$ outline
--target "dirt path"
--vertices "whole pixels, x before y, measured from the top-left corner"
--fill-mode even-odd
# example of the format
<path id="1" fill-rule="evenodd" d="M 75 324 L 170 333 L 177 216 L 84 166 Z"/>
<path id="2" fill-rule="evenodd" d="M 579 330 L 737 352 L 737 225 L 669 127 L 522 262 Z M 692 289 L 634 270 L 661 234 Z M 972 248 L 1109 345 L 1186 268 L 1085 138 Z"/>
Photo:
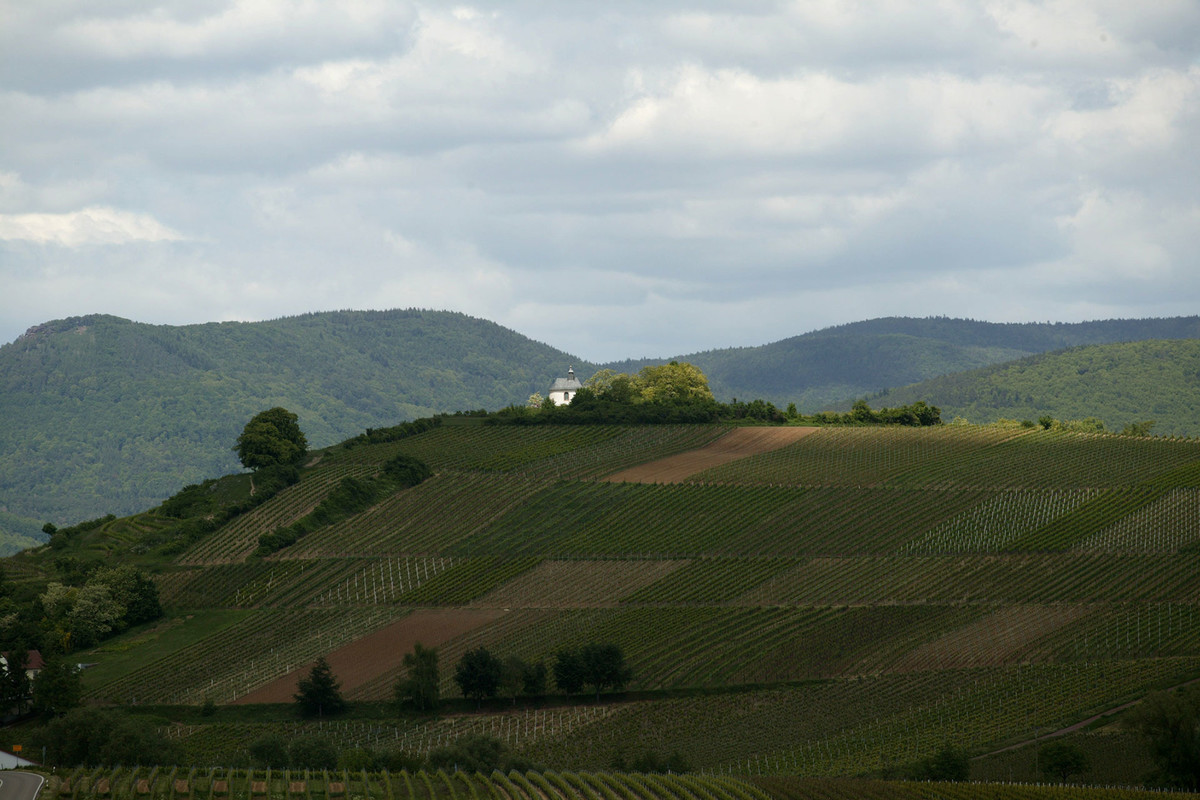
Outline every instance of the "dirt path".
<path id="1" fill-rule="evenodd" d="M 334 674 L 341 683 L 343 695 L 375 678 L 400 666 L 404 654 L 411 652 L 417 641 L 428 647 L 433 647 L 496 619 L 506 612 L 501 609 L 429 609 L 417 611 L 375 632 L 332 651 L 326 658 Z M 311 662 L 236 699 L 235 704 L 291 702 L 300 678 L 306 675 L 312 667 Z"/>
<path id="2" fill-rule="evenodd" d="M 793 443 L 818 430 L 814 427 L 739 427 L 717 440 L 701 448 L 671 456 L 617 472 L 604 478 L 608 482 L 661 483 L 679 483 L 699 472 L 743 458 L 781 448 Z"/>
<path id="3" fill-rule="evenodd" d="M 1139 698 L 1098 713 L 1072 725 L 1029 739 L 974 757 L 973 760 L 981 759 L 1020 748 L 1047 740 L 1061 737 L 1078 731 L 1105 717 L 1114 715 L 1141 703 L 1145 698 Z M 1168 688 L 1166 691 L 1173 691 L 1200 682 L 1200 677 Z"/>

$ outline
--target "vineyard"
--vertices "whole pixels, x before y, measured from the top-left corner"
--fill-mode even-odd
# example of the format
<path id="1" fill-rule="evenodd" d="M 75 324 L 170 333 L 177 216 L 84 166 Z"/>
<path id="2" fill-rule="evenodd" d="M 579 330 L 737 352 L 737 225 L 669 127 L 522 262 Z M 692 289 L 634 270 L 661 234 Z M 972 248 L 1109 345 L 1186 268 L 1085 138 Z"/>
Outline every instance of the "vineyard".
<path id="1" fill-rule="evenodd" d="M 1196 795 L 1147 793 L 1132 790 L 1030 785 L 909 783 L 880 781 L 783 778 L 738 779 L 733 777 L 597 772 L 493 772 L 489 775 L 459 771 L 379 773 L 345 770 L 304 770 L 168 769 L 135 767 L 126 769 L 78 769 L 48 778 L 41 796 L 47 800 L 293 800 L 348 798 L 367 800 L 1140 800 L 1154 796 L 1168 800 Z"/>
<path id="2" fill-rule="evenodd" d="M 290 487 L 192 546 L 155 579 L 171 620 L 160 633 L 133 632 L 89 654 L 85 684 L 90 701 L 163 705 L 286 702 L 297 677 L 322 655 L 341 673 L 351 701 L 389 701 L 413 641 L 437 646 L 442 696 L 458 698 L 452 666 L 472 648 L 550 665 L 559 649 L 603 641 L 619 644 L 633 673 L 628 695 L 619 698 L 567 697 L 551 683 L 547 698 L 486 705 L 480 713 L 366 722 L 327 722 L 321 730 L 344 746 L 398 747 L 422 754 L 465 732 L 488 733 L 547 769 L 599 770 L 639 750 L 678 751 L 709 781 L 756 775 L 762 790 L 743 783 L 667 788 L 658 777 L 635 789 L 561 775 L 417 778 L 342 776 L 357 796 L 499 797 L 694 798 L 838 797 L 843 783 L 794 783 L 772 776 L 880 774 L 929 756 L 950 741 L 982 754 L 1200 677 L 1200 441 L 1068 433 L 1006 426 L 823 428 L 800 435 L 737 438 L 775 444 L 671 482 L 625 482 L 623 471 L 711 446 L 731 429 L 715 426 L 492 426 L 462 422 L 382 444 L 329 448 Z M 434 475 L 265 558 L 252 555 L 259 536 L 302 518 L 346 476 L 368 477 L 401 453 L 427 461 Z M 214 722 L 173 726 L 173 734 L 200 763 L 245 763 L 255 724 Z M 130 772 L 110 781 L 110 794 L 146 794 Z M 95 797 L 90 776 L 78 775 L 67 797 Z M 195 770 L 183 776 L 193 795 L 214 796 Z M 325 778 L 277 778 L 324 787 Z M 854 783 L 870 797 L 875 783 Z"/>

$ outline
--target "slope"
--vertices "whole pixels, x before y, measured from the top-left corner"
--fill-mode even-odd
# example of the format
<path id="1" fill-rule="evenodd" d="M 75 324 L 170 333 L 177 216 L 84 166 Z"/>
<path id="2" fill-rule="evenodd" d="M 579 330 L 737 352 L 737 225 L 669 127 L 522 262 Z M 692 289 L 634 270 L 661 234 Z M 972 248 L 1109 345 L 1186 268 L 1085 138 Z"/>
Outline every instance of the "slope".
<path id="1" fill-rule="evenodd" d="M 1079 347 L 916 383 L 877 396 L 871 400 L 900 405 L 920 398 L 940 407 L 946 419 L 959 416 L 980 424 L 1003 418 L 1036 420 L 1045 415 L 1064 421 L 1096 416 L 1109 430 L 1121 431 L 1128 424 L 1154 420 L 1153 434 L 1200 436 L 1200 339 L 1164 341 L 1157 340 Z"/>
<path id="2" fill-rule="evenodd" d="M 819 428 L 788 445 L 715 466 L 680 483 L 655 485 L 597 480 L 630 466 L 701 448 L 725 431 L 717 427 L 490 426 L 462 421 L 386 444 L 331 448 L 290 488 L 250 513 L 260 524 L 236 521 L 194 545 L 156 579 L 179 632 L 167 648 L 142 631 L 82 657 L 98 666 L 86 680 L 91 699 L 175 704 L 234 703 L 332 653 L 354 653 L 353 700 L 386 700 L 400 671 L 401 652 L 371 643 L 414 639 L 433 611 L 484 621 L 446 639 L 438 646 L 444 696 L 454 698 L 453 665 L 467 651 L 483 645 L 499 656 L 552 663 L 557 649 L 606 640 L 620 645 L 633 668 L 632 696 L 599 705 L 552 690 L 549 703 L 491 705 L 485 713 L 401 718 L 381 731 L 376 722 L 323 723 L 322 731 L 349 747 L 370 727 L 375 742 L 424 751 L 465 731 L 495 734 L 537 762 L 559 769 L 599 769 L 643 749 L 681 753 L 697 768 L 734 773 L 843 775 L 880 772 L 929 756 L 950 740 L 982 753 L 1026 737 L 1032 728 L 1056 729 L 1200 674 L 1200 442 L 963 425 L 934 428 Z M 264 559 L 249 555 L 258 534 L 293 519 L 345 474 L 366 475 L 397 454 L 423 458 L 435 475 Z M 236 763 L 261 727 L 195 724 L 179 732 L 193 753 L 210 763 Z M 137 543 L 112 536 L 109 557 L 137 558 Z M 216 616 L 234 621 L 215 631 L 202 625 Z"/>

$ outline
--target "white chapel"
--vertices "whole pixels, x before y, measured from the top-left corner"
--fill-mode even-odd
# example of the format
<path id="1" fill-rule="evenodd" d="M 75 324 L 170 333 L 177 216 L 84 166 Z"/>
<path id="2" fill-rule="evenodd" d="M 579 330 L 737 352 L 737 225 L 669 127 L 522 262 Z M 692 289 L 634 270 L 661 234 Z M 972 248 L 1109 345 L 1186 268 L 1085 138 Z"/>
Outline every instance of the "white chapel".
<path id="1" fill-rule="evenodd" d="M 549 390 L 548 398 L 558 405 L 565 405 L 571 402 L 578 390 L 582 388 L 582 383 L 577 379 L 571 365 L 566 378 L 556 378 Z"/>

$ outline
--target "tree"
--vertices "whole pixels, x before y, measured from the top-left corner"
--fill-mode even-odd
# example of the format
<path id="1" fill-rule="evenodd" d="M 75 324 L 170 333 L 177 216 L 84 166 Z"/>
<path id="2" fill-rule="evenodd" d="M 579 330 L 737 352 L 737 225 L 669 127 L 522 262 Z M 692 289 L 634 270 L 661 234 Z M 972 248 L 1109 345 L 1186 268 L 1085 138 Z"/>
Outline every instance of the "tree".
<path id="1" fill-rule="evenodd" d="M 10 709 L 19 714 L 23 712 L 31 691 L 31 685 L 26 668 L 28 661 L 28 650 L 22 649 L 10 651 L 4 659 L 4 667 L 0 674 L 0 711 L 7 713 Z"/>
<path id="2" fill-rule="evenodd" d="M 252 762 L 256 768 L 286 768 L 289 763 L 287 744 L 282 735 L 275 733 L 270 733 L 255 740 L 249 744 L 248 749 Z"/>
<path id="3" fill-rule="evenodd" d="M 457 664 L 454 679 L 465 697 L 476 699 L 478 706 L 483 699 L 496 696 L 499 686 L 503 667 L 499 659 L 482 646 L 466 652 Z"/>
<path id="4" fill-rule="evenodd" d="M 548 673 L 547 666 L 540 660 L 534 663 L 525 665 L 525 670 L 522 677 L 523 683 L 523 691 L 526 696 L 534 698 L 541 698 L 546 694 Z"/>
<path id="5" fill-rule="evenodd" d="M 450 744 L 430 751 L 428 758 L 430 768 L 451 771 L 455 769 L 486 774 L 502 767 L 509 748 L 504 742 L 484 734 L 467 734 L 460 737 Z"/>
<path id="6" fill-rule="evenodd" d="M 964 781 L 969 778 L 970 766 L 970 758 L 967 751 L 947 744 L 937 753 L 916 763 L 910 770 L 909 777 L 916 780 L 939 781 Z"/>
<path id="7" fill-rule="evenodd" d="M 1176 692 L 1160 692 L 1149 695 L 1132 716 L 1135 726 L 1148 738 L 1151 752 L 1157 767 L 1155 782 L 1167 786 L 1192 789 L 1200 787 L 1200 687 L 1192 686 Z"/>
<path id="8" fill-rule="evenodd" d="M 1067 742 L 1058 741 L 1042 746 L 1038 753 L 1038 763 L 1043 774 L 1049 779 L 1057 778 L 1064 783 L 1073 775 L 1085 773 L 1090 767 L 1090 762 L 1086 754 L 1078 747 Z"/>
<path id="9" fill-rule="evenodd" d="M 305 458 L 308 446 L 306 438 L 299 426 L 297 415 L 281 407 L 275 407 L 255 415 L 245 426 L 234 447 L 243 466 L 254 470 L 279 465 L 297 464 Z"/>
<path id="10" fill-rule="evenodd" d="M 634 389 L 643 401 L 651 403 L 676 404 L 676 405 L 715 402 L 706 377 L 700 369 L 689 363 L 673 361 L 668 364 L 644 367 L 633 380 Z"/>
<path id="11" fill-rule="evenodd" d="M 398 680 L 395 689 L 395 698 L 398 704 L 410 703 L 421 712 L 435 709 L 439 701 L 439 679 L 438 656 L 435 648 L 426 648 L 419 642 L 414 645 L 414 651 L 404 655 L 402 662 L 407 672 L 406 676 Z"/>
<path id="12" fill-rule="evenodd" d="M 82 587 L 67 586 L 57 582 L 51 582 L 40 598 L 45 611 L 48 628 L 54 632 L 64 652 L 89 647 L 118 627 L 126 609 L 113 598 L 110 589 L 102 584 L 90 583 Z"/>
<path id="13" fill-rule="evenodd" d="M 562 648 L 557 651 L 553 670 L 556 686 L 565 693 L 569 695 L 578 693 L 584 685 L 586 680 L 583 662 L 578 649 L 572 648 Z"/>
<path id="14" fill-rule="evenodd" d="M 34 708 L 39 711 L 52 714 L 61 715 L 79 706 L 82 698 L 81 680 L 77 666 L 64 655 L 49 657 L 33 682 L 33 692 Z"/>
<path id="15" fill-rule="evenodd" d="M 526 673 L 529 667 L 524 660 L 515 655 L 510 655 L 503 660 L 499 685 L 500 694 L 504 697 L 511 699 L 513 705 L 517 704 L 516 699 L 522 692 L 524 686 Z"/>
<path id="16" fill-rule="evenodd" d="M 297 693 L 293 696 L 303 716 L 308 717 L 340 714 L 346 710 L 346 703 L 340 692 L 340 685 L 325 658 L 321 657 L 311 669 L 308 676 L 299 680 Z"/>
<path id="17" fill-rule="evenodd" d="M 292 741 L 288 748 L 288 758 L 289 766 L 295 769 L 331 769 L 336 768 L 338 760 L 338 751 L 329 739 L 319 736 L 310 735 L 299 737 Z"/>
<path id="18" fill-rule="evenodd" d="M 158 596 L 157 585 L 144 573 L 129 564 L 116 567 L 98 569 L 88 580 L 88 584 L 107 587 L 112 598 L 123 610 L 117 627 L 121 629 L 157 619 L 162 616 L 163 611 Z"/>
<path id="19" fill-rule="evenodd" d="M 632 678 L 632 671 L 626 663 L 622 650 L 618 645 L 611 643 L 590 643 L 581 649 L 579 655 L 581 661 L 584 684 L 593 686 L 598 701 L 601 690 L 609 688 L 619 691 L 625 687 Z"/>

